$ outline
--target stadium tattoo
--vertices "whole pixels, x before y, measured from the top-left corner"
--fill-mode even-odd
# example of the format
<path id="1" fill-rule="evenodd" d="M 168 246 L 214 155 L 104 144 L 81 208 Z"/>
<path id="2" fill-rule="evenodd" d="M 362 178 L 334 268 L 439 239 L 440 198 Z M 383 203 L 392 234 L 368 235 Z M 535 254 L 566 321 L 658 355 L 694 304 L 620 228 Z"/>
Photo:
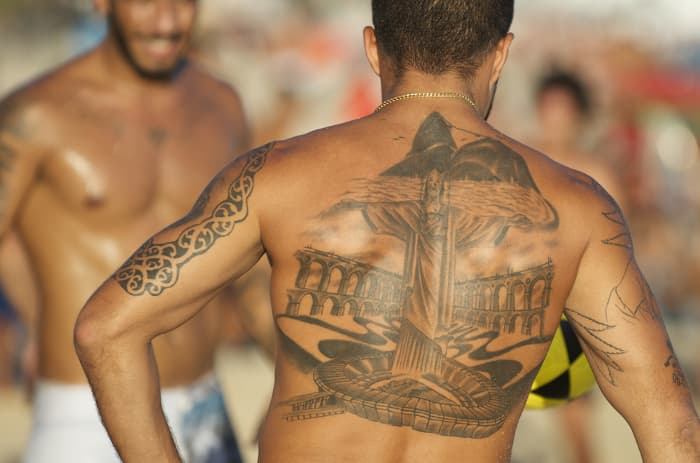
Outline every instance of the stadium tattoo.
<path id="1" fill-rule="evenodd" d="M 279 404 L 288 422 L 348 413 L 385 425 L 404 426 L 426 433 L 467 438 L 486 438 L 501 429 L 508 415 L 521 405 L 537 372 L 516 360 L 517 352 L 552 340 L 544 332 L 544 319 L 554 279 L 553 261 L 533 262 L 516 271 L 506 267 L 494 274 L 477 273 L 465 260 L 480 249 L 503 247 L 512 230 L 519 236 L 558 229 L 558 213 L 540 193 L 523 158 L 498 140 L 480 136 L 460 148 L 452 136 L 453 127 L 437 112 L 426 119 L 415 136 L 412 149 L 404 159 L 375 178 L 357 179 L 332 208 L 318 218 L 319 228 L 328 220 L 343 224 L 353 214 L 369 236 L 390 240 L 398 258 L 393 261 L 345 252 L 341 254 L 311 246 L 298 251 L 299 270 L 294 287 L 288 290 L 287 312 L 276 317 L 284 351 L 302 371 L 312 376 L 316 387 L 307 394 Z M 317 229 L 308 234 L 322 237 Z"/>
<path id="2" fill-rule="evenodd" d="M 189 226 L 179 233 L 175 240 L 163 243 L 154 243 L 152 239 L 148 241 L 115 273 L 114 278 L 126 292 L 134 296 L 146 295 L 157 296 L 177 283 L 180 269 L 192 259 L 205 253 L 212 248 L 216 241 L 229 235 L 239 223 L 245 221 L 248 216 L 248 201 L 253 192 L 255 175 L 264 166 L 267 156 L 273 145 L 269 144 L 252 152 L 248 157 L 238 177 L 229 185 L 227 197 L 215 206 L 209 216 Z M 216 178 L 205 190 L 189 214 L 175 225 L 179 226 L 196 221 L 201 218 L 211 198 L 211 192 L 220 180 Z"/>

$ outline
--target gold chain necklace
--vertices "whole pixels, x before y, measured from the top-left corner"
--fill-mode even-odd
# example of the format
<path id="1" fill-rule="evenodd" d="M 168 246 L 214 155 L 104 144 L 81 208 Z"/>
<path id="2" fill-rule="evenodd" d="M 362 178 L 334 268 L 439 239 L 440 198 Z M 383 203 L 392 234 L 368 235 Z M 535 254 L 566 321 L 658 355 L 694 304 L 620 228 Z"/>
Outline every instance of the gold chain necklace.
<path id="1" fill-rule="evenodd" d="M 435 98 L 458 99 L 465 100 L 474 110 L 478 111 L 478 108 L 475 102 L 467 95 L 456 92 L 415 92 L 413 93 L 408 93 L 399 95 L 386 100 L 375 109 L 375 113 L 380 111 L 390 105 L 399 101 L 420 98 Z"/>

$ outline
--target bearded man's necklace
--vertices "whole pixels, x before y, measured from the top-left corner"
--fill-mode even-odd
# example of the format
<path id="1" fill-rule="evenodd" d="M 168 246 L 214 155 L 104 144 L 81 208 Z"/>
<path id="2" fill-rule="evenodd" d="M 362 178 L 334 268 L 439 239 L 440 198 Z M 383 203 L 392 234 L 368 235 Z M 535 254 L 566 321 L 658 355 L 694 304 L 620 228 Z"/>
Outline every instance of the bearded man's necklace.
<path id="1" fill-rule="evenodd" d="M 478 111 L 478 107 L 471 97 L 462 93 L 454 92 L 415 92 L 413 93 L 408 93 L 399 95 L 386 100 L 376 108 L 375 113 L 380 111 L 392 104 L 401 101 L 410 99 L 429 98 L 459 99 L 464 100 L 475 110 Z"/>

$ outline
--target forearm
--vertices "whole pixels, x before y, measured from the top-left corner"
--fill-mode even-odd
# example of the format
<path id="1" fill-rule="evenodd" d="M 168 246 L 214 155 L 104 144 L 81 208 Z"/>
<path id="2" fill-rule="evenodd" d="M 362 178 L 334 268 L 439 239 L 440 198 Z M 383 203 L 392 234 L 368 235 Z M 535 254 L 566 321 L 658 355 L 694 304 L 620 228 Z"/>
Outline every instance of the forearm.
<path id="1" fill-rule="evenodd" d="M 700 461 L 700 422 L 696 416 L 695 418 L 685 426 L 683 428 L 680 435 L 681 442 L 687 442 L 689 461 Z"/>
<path id="2" fill-rule="evenodd" d="M 676 434 L 671 438 L 666 450 L 663 454 L 654 455 L 652 458 L 644 459 L 645 463 L 672 463 L 695 462 L 700 462 L 700 424 L 696 416 L 684 423 L 674 434 Z"/>
<path id="3" fill-rule="evenodd" d="M 78 354 L 94 393 L 103 422 L 120 456 L 125 463 L 139 463 L 147 461 L 170 463 L 181 463 L 162 410 L 157 367 L 150 343 L 136 343 L 118 339 L 96 341 L 88 335 L 80 335 L 80 325 L 76 332 L 76 346 Z"/>
<path id="4" fill-rule="evenodd" d="M 656 420 L 651 422 L 651 426 L 645 426 L 645 432 L 634 432 L 644 463 L 677 463 L 700 462 L 700 422 L 694 413 L 674 420 Z"/>

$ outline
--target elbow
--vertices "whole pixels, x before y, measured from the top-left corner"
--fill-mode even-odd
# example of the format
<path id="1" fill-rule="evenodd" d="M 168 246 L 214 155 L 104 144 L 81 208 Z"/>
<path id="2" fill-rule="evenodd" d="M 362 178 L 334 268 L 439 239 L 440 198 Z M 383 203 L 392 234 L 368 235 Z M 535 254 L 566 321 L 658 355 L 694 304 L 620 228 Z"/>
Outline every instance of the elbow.
<path id="1" fill-rule="evenodd" d="M 690 454 L 696 461 L 700 460 L 700 420 L 696 415 L 692 418 L 682 427 L 679 438 L 681 445 L 687 445 Z"/>
<path id="2" fill-rule="evenodd" d="M 95 315 L 88 304 L 80 313 L 76 321 L 73 334 L 74 346 L 79 359 L 84 364 L 93 360 L 100 355 L 109 341 L 110 337 L 107 331 L 106 324 Z"/>
<path id="3" fill-rule="evenodd" d="M 99 289 L 82 309 L 78 316 L 74 326 L 73 335 L 74 347 L 78 357 L 85 368 L 110 356 L 117 355 L 133 346 L 149 344 L 153 337 L 152 333 L 149 331 L 150 325 L 141 323 L 141 319 L 135 316 L 138 312 L 130 307 L 121 300 L 110 297 L 109 293 Z"/>
<path id="4" fill-rule="evenodd" d="M 96 296 L 92 297 L 78 315 L 74 328 L 73 335 L 74 346 L 81 363 L 94 362 L 111 350 L 115 349 L 123 340 L 128 331 L 123 325 L 125 321 L 123 317 L 117 317 L 117 311 L 111 310 L 111 305 Z"/>

